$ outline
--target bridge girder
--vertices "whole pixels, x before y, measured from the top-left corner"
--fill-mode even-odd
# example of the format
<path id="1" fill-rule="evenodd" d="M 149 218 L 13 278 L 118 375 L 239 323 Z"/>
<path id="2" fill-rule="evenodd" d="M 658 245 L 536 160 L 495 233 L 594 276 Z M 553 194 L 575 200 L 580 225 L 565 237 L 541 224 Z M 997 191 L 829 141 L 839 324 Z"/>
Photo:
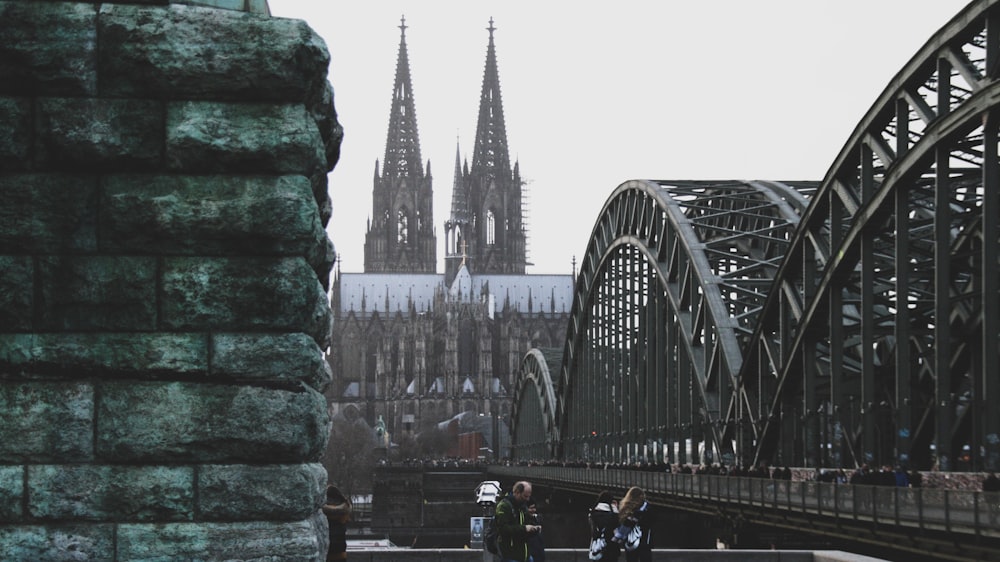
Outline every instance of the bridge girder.
<path id="1" fill-rule="evenodd" d="M 513 458 L 547 459 L 553 456 L 555 446 L 559 441 L 559 431 L 555 420 L 556 402 L 556 394 L 551 373 L 561 364 L 561 350 L 548 349 L 544 350 L 535 348 L 529 351 L 522 360 L 513 393 L 512 424 L 512 454 Z"/>
<path id="2" fill-rule="evenodd" d="M 997 158 L 998 71 L 1000 36 L 997 1 L 981 1 L 969 5 L 932 37 L 888 85 L 838 155 L 802 219 L 746 352 L 739 393 L 730 404 L 726 420 L 766 419 L 764 430 L 753 440 L 754 459 L 803 466 L 845 466 L 865 463 L 900 464 L 945 470 L 1000 467 L 1000 416 L 988 412 L 988 398 L 1000 396 L 997 258 L 1000 167 Z"/>
<path id="3" fill-rule="evenodd" d="M 703 452 L 732 456 L 732 445 L 722 441 L 721 413 L 736 382 L 741 360 L 741 344 L 752 332 L 756 314 L 800 212 L 806 207 L 805 195 L 816 184 L 804 183 L 795 186 L 770 182 L 716 181 L 627 181 L 611 194 L 598 218 L 578 278 L 558 387 L 560 399 L 556 406 L 561 448 L 558 457 L 614 461 L 641 459 L 693 460 Z"/>
<path id="4" fill-rule="evenodd" d="M 1000 0 L 973 1 L 936 33 L 893 79 L 859 123 L 821 183 L 633 181 L 622 184 L 609 197 L 595 225 L 579 274 L 556 393 L 556 457 L 622 461 L 640 458 L 683 462 L 709 460 L 698 445 L 724 462 L 833 466 L 867 463 L 908 465 L 915 468 L 1000 470 L 1000 417 L 989 411 L 989 400 L 1000 395 L 1000 117 Z"/>

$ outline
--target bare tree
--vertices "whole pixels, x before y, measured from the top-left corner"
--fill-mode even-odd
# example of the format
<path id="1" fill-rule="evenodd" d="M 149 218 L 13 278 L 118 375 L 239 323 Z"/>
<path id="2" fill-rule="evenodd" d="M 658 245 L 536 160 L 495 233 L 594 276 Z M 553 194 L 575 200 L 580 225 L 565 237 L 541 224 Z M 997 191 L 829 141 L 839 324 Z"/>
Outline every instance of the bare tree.
<path id="1" fill-rule="evenodd" d="M 418 448 L 424 456 L 435 458 L 439 458 L 445 456 L 448 451 L 454 447 L 457 442 L 457 437 L 448 431 L 444 431 L 435 426 L 430 426 L 423 431 L 417 436 Z"/>
<path id="2" fill-rule="evenodd" d="M 342 416 L 336 416 L 332 421 L 331 437 L 322 461 L 328 472 L 328 481 L 336 485 L 348 496 L 372 493 L 372 477 L 377 459 L 376 451 L 377 441 L 374 430 L 361 418 L 350 421 Z"/>

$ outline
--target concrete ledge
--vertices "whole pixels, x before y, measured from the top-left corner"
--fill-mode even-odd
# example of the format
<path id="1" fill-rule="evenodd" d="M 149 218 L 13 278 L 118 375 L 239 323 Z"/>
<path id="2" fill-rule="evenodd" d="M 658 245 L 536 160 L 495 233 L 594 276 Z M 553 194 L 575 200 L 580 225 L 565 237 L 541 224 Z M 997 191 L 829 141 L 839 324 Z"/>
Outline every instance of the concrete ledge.
<path id="1" fill-rule="evenodd" d="M 652 562 L 698 562 L 723 561 L 760 562 L 878 562 L 879 559 L 838 551 L 772 550 L 653 549 Z M 481 550 L 473 549 L 401 549 L 397 550 L 367 551 L 349 551 L 349 559 L 353 562 L 480 562 L 493 562 L 498 559 Z M 546 549 L 546 562 L 589 562 L 587 549 Z"/>

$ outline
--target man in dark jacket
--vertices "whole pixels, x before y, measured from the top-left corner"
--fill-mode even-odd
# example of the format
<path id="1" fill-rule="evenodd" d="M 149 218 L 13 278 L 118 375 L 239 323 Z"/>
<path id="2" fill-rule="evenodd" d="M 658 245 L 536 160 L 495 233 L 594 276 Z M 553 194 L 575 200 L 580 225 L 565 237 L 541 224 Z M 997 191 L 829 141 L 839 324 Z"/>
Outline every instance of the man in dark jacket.
<path id="1" fill-rule="evenodd" d="M 495 512 L 495 522 L 498 532 L 498 548 L 502 562 L 528 562 L 530 558 L 527 542 L 528 536 L 541 531 L 541 525 L 526 524 L 527 516 L 526 507 L 527 501 L 531 498 L 532 488 L 531 483 L 524 481 L 519 481 L 513 485 L 511 492 L 496 505 Z"/>
<path id="2" fill-rule="evenodd" d="M 326 560 L 332 562 L 346 560 L 346 525 L 350 518 L 352 508 L 350 502 L 335 485 L 328 485 L 326 492 L 327 496 L 326 503 L 321 507 L 328 520 L 330 537 L 330 544 Z"/>
<path id="3" fill-rule="evenodd" d="M 539 531 L 528 535 L 527 540 L 529 550 L 530 562 L 545 562 L 545 550 L 543 532 Z M 528 523 L 541 527 L 541 515 L 537 513 L 537 505 L 535 499 L 531 498 L 526 502 L 526 506 L 528 517 Z"/>

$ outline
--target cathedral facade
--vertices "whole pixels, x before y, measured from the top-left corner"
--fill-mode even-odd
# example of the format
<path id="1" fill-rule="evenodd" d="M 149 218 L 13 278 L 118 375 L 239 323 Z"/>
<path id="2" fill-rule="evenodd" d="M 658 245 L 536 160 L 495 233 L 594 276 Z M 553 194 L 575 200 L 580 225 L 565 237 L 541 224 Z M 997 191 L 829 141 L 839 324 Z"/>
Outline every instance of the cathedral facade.
<path id="1" fill-rule="evenodd" d="M 334 314 L 333 341 L 329 358 L 334 377 L 328 395 L 332 415 L 385 428 L 384 444 L 391 448 L 437 428 L 472 437 L 489 458 L 502 458 L 506 452 L 513 386 L 522 357 L 531 348 L 562 348 L 573 297 L 573 275 L 527 275 L 527 241 L 519 163 L 510 163 L 491 18 L 483 84 L 471 166 L 456 153 L 450 217 L 445 221 L 445 273 L 437 273 L 437 242 L 434 228 L 431 165 L 422 163 L 412 90 L 404 22 L 402 26 L 384 160 L 375 164 L 372 213 L 366 234 L 363 273 L 335 272 L 330 299 Z"/>

